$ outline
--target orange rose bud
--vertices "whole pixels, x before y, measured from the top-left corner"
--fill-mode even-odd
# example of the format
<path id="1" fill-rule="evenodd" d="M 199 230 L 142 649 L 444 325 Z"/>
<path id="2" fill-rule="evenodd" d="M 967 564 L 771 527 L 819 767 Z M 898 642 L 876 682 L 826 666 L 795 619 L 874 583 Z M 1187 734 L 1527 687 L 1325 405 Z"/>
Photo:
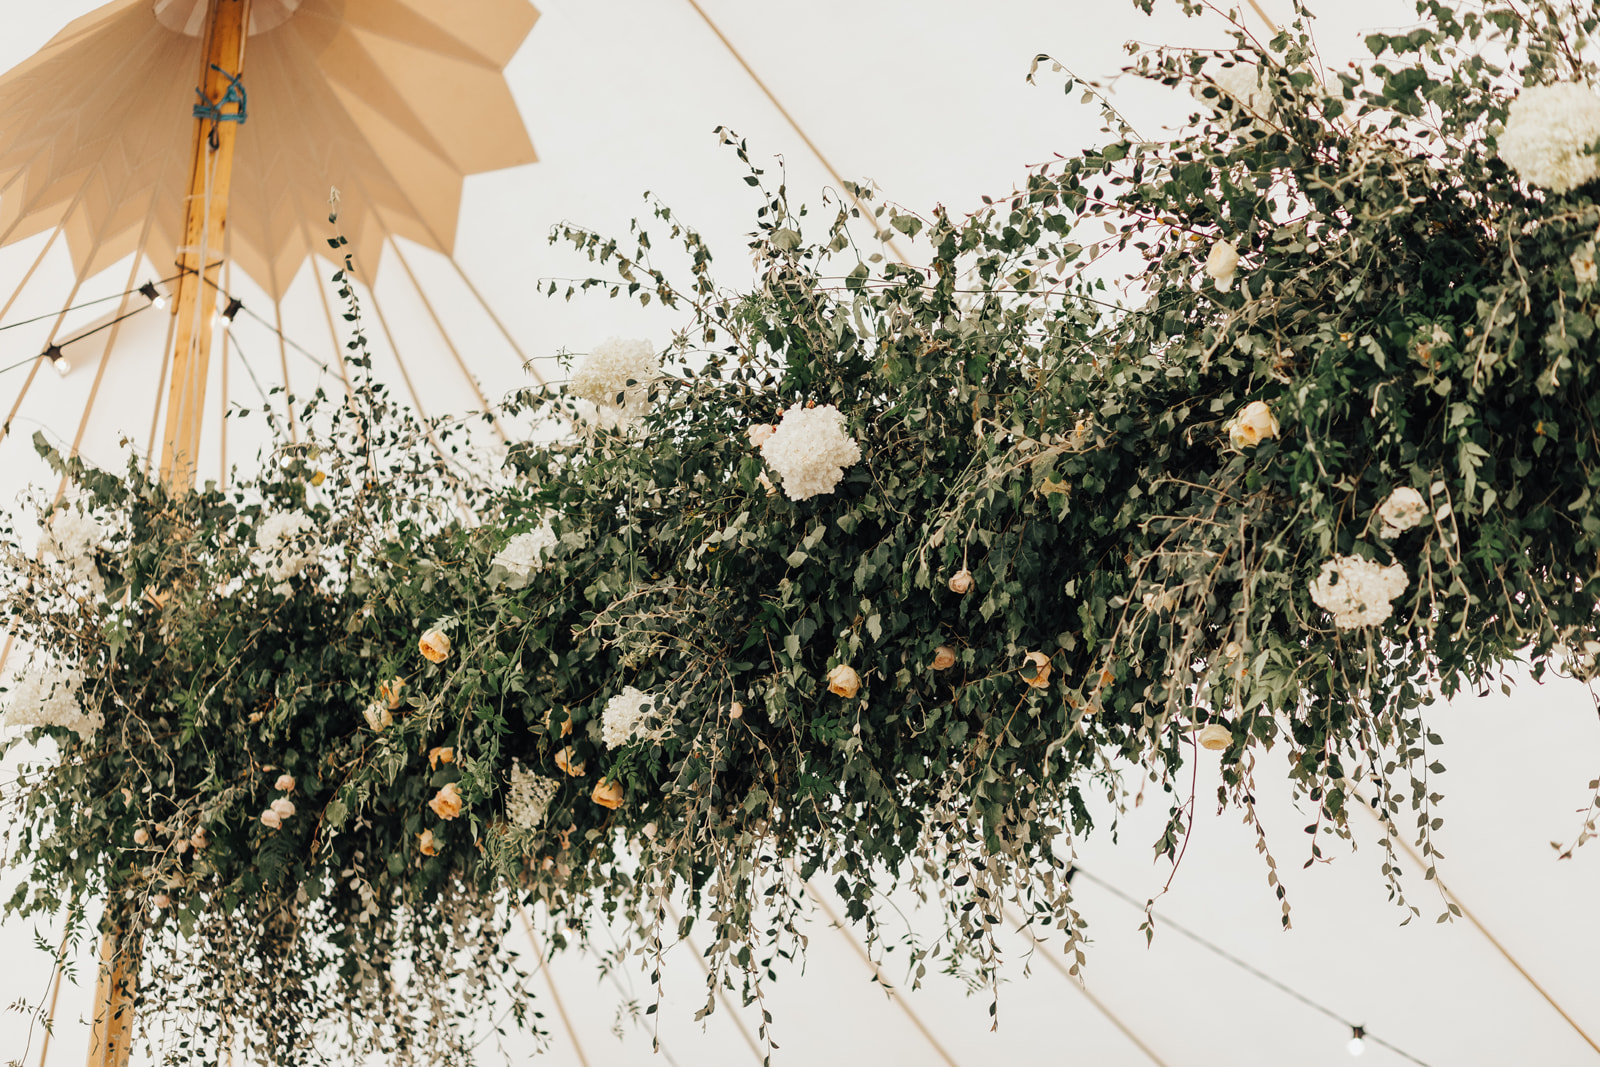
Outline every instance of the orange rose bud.
<path id="1" fill-rule="evenodd" d="M 583 776 L 586 772 L 586 765 L 581 762 L 575 762 L 575 756 L 571 747 L 567 745 L 555 755 L 555 761 L 558 767 L 569 776 L 576 777 Z"/>
<path id="2" fill-rule="evenodd" d="M 592 801 L 606 808 L 614 810 L 622 805 L 624 798 L 624 790 L 620 782 L 602 781 L 595 786 L 591 796 Z"/>
<path id="3" fill-rule="evenodd" d="M 439 818 L 448 820 L 453 819 L 460 815 L 463 808 L 463 800 L 459 794 L 456 784 L 452 782 L 444 785 L 427 805 Z"/>
<path id="4" fill-rule="evenodd" d="M 381 697 L 386 700 L 391 710 L 398 708 L 401 701 L 401 692 L 405 686 L 405 680 L 398 678 L 394 678 L 387 682 L 380 683 L 378 688 Z"/>
<path id="5" fill-rule="evenodd" d="M 424 831 L 417 835 L 419 849 L 425 856 L 435 856 L 439 855 L 439 849 L 435 841 L 432 829 Z"/>
<path id="6" fill-rule="evenodd" d="M 430 766 L 430 770 L 436 769 L 439 763 L 450 764 L 454 762 L 454 752 L 453 747 L 436 747 L 429 750 L 427 758 Z"/>
<path id="7" fill-rule="evenodd" d="M 940 645 L 935 650 L 932 662 L 932 669 L 936 671 L 946 670 L 956 663 L 957 655 L 955 651 L 948 646 Z"/>

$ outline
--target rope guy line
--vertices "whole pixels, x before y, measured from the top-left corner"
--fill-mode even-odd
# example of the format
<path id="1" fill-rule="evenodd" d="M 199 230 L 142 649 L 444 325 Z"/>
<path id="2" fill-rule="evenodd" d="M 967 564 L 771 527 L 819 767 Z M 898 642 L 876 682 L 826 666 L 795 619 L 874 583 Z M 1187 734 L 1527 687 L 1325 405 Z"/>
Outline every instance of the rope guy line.
<path id="1" fill-rule="evenodd" d="M 1504 959 L 1561 1017 L 1594 1052 L 1600 1053 L 1600 1046 L 1484 925 L 1465 904 L 1442 880 L 1435 871 L 1432 878 L 1442 895 L 1459 910 L 1461 914 L 1490 944 Z M 1381 813 L 1358 792 L 1359 807 L 1366 811 L 1413 862 L 1425 873 L 1432 869 L 1406 840 L 1385 813 Z"/>

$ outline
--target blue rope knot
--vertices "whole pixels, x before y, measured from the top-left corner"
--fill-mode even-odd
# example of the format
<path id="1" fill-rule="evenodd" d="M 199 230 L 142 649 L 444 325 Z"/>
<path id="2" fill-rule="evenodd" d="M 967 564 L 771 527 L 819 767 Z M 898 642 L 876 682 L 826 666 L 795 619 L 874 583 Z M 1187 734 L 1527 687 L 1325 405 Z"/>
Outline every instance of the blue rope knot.
<path id="1" fill-rule="evenodd" d="M 202 89 L 195 90 L 201 101 L 193 106 L 193 115 L 196 119 L 209 120 L 213 123 L 213 137 L 217 123 L 224 122 L 236 122 L 242 124 L 247 121 L 247 95 L 239 76 L 231 73 L 212 63 L 210 69 L 222 74 L 229 79 L 230 84 L 222 98 L 214 104 L 209 100 Z M 230 103 L 239 105 L 236 113 L 224 113 L 221 108 Z"/>

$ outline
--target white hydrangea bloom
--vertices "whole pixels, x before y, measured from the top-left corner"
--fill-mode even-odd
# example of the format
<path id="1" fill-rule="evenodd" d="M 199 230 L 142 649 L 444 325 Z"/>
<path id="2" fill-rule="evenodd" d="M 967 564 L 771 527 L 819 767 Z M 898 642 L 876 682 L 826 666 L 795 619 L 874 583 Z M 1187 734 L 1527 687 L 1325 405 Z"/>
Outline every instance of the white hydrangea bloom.
<path id="1" fill-rule="evenodd" d="M 817 495 L 831 493 L 842 478 L 843 470 L 861 459 L 859 445 L 846 433 L 846 417 L 833 405 L 825 405 L 809 408 L 797 404 L 785 411 L 775 432 L 762 443 L 760 450 L 765 460 L 780 476 L 785 493 L 793 500 L 802 501 Z"/>
<path id="2" fill-rule="evenodd" d="M 1342 629 L 1381 624 L 1392 615 L 1392 600 L 1401 594 L 1409 583 L 1409 576 L 1401 565 L 1382 566 L 1370 560 L 1354 556 L 1338 556 L 1324 563 L 1316 580 L 1311 584 L 1309 592 L 1315 604 L 1334 614 L 1334 624 Z"/>
<path id="3" fill-rule="evenodd" d="M 520 762 L 514 761 L 510 773 L 510 783 L 507 804 L 507 816 L 514 826 L 524 829 L 535 829 L 543 823 L 550 803 L 558 790 L 560 783 L 555 779 L 529 771 L 522 766 Z"/>
<path id="4" fill-rule="evenodd" d="M 255 538 L 259 551 L 255 557 L 256 566 L 272 581 L 278 584 L 274 590 L 286 595 L 289 590 L 287 581 L 302 571 L 317 558 L 320 548 L 311 533 L 315 528 L 315 522 L 301 510 L 295 510 L 268 514 L 257 525 Z"/>
<path id="5" fill-rule="evenodd" d="M 608 749 L 615 749 L 627 743 L 640 734 L 643 721 L 654 709 L 655 697 L 629 685 L 622 692 L 608 700 L 602 716 L 602 738 Z"/>
<path id="6" fill-rule="evenodd" d="M 597 344 L 575 367 L 568 388 L 570 394 L 594 404 L 598 409 L 591 421 L 603 426 L 625 424 L 641 417 L 649 411 L 648 385 L 659 373 L 658 355 L 648 341 L 612 339 Z"/>
<path id="7" fill-rule="evenodd" d="M 40 545 L 42 553 L 63 562 L 72 580 L 85 580 L 98 589 L 104 585 L 94 561 L 94 553 L 105 540 L 107 531 L 93 517 L 82 514 L 71 508 L 56 511 L 48 521 Z"/>
<path id="8" fill-rule="evenodd" d="M 1526 182 L 1563 194 L 1600 176 L 1600 158 L 1585 151 L 1600 138 L 1600 99 L 1589 87 L 1574 82 L 1524 88 L 1510 106 L 1505 128 L 1498 138 L 1498 154 Z"/>
<path id="9" fill-rule="evenodd" d="M 70 729 L 76 732 L 80 740 L 87 741 L 104 722 L 101 712 L 84 713 L 79 696 L 85 679 L 81 671 L 50 661 L 35 660 L 23 668 L 9 681 L 5 698 L 4 726 L 23 730 L 51 726 Z"/>
<path id="10" fill-rule="evenodd" d="M 503 549 L 493 557 L 492 563 L 503 567 L 514 576 L 525 580 L 533 571 L 541 569 L 561 544 L 560 539 L 555 535 L 551 521 L 547 518 L 537 529 L 521 533 L 511 538 Z"/>
<path id="11" fill-rule="evenodd" d="M 1392 539 L 1404 531 L 1418 525 L 1430 512 L 1427 503 L 1417 490 L 1408 486 L 1402 486 L 1395 489 L 1378 509 L 1378 515 L 1383 524 L 1380 536 L 1386 539 Z"/>
<path id="12" fill-rule="evenodd" d="M 1208 98 L 1200 95 L 1198 85 L 1193 94 L 1204 103 L 1221 111 L 1224 100 L 1231 100 L 1234 109 L 1243 111 L 1253 117 L 1253 125 L 1264 132 L 1270 129 L 1267 120 L 1273 115 L 1274 103 L 1270 91 L 1261 84 L 1261 70 L 1256 64 L 1240 63 L 1207 71 L 1206 76 L 1222 96 Z"/>

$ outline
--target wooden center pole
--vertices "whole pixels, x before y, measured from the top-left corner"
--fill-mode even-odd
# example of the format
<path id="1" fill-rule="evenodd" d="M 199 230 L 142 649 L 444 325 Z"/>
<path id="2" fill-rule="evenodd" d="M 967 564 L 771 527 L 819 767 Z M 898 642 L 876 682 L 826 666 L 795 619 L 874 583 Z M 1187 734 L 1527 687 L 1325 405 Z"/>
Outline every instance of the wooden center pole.
<path id="1" fill-rule="evenodd" d="M 235 139 L 240 123 L 196 117 L 182 242 L 178 249 L 173 364 L 163 445 L 162 481 L 169 489 L 193 487 L 206 385 L 221 258 L 215 251 L 223 247 Z M 143 946 L 137 933 L 116 914 L 121 904 L 111 899 L 102 928 L 88 1067 L 127 1067 L 131 1053 L 135 1000 Z M 211 104 L 222 102 L 235 78 L 242 75 L 250 0 L 210 0 L 197 85 Z M 220 105 L 223 115 L 239 113 L 239 103 L 232 101 Z"/>
<path id="2" fill-rule="evenodd" d="M 103 925 L 88 1062 L 88 1067 L 128 1067 L 133 1036 L 134 1002 L 142 953 L 139 938 Z"/>
<path id="3" fill-rule="evenodd" d="M 213 321 L 220 289 L 217 284 L 221 263 L 235 141 L 240 122 L 196 118 L 182 242 L 178 249 L 178 277 L 174 308 L 176 319 L 171 380 L 166 408 L 161 477 L 168 489 L 188 489 L 194 485 L 207 380 Z M 199 84 L 208 102 L 222 102 L 232 83 L 229 75 L 242 76 L 250 0 L 210 0 Z M 222 105 L 223 116 L 239 113 L 239 104 L 231 101 Z"/>

